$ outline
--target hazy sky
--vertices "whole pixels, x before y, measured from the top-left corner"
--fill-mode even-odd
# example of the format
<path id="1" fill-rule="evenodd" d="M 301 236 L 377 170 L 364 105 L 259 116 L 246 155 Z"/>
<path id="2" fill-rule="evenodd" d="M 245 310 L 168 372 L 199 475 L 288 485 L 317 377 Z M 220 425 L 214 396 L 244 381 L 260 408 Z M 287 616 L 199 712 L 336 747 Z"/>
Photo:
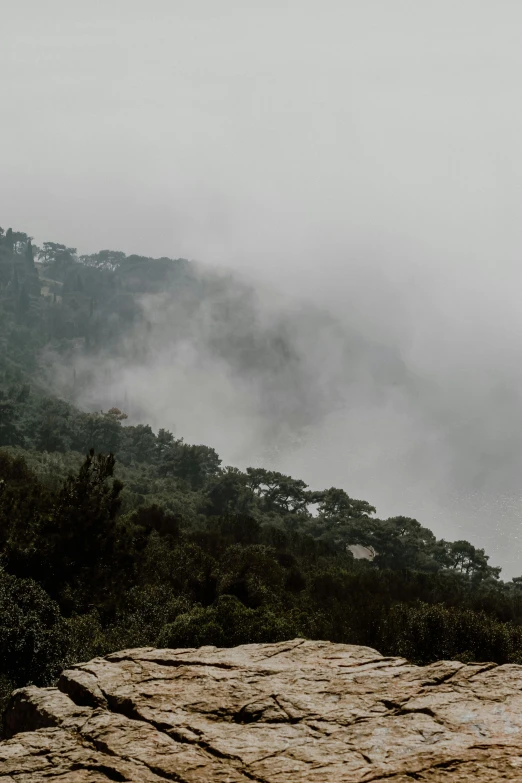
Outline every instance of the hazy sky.
<path id="1" fill-rule="evenodd" d="M 393 256 L 414 257 L 420 267 L 449 257 L 468 267 L 517 262 L 520 240 L 522 102 L 520 98 L 522 7 L 517 0 L 344 0 L 337 2 L 271 2 L 150 0 L 56 1 L 7 0 L 2 6 L 2 44 L 0 48 L 2 185 L 0 206 L 3 222 L 27 228 L 38 238 L 67 241 L 85 251 L 106 246 L 147 253 L 176 255 L 277 268 L 286 260 L 303 268 L 348 263 L 353 255 L 384 256 L 390 244 Z"/>
<path id="2" fill-rule="evenodd" d="M 108 248 L 153 255 L 185 256 L 213 265 L 228 264 L 328 306 L 339 319 L 354 319 L 376 340 L 396 345 L 409 366 L 434 384 L 438 397 L 428 427 L 403 431 L 401 413 L 358 416 L 358 432 L 372 432 L 372 445 L 356 469 L 336 421 L 317 436 L 321 457 L 306 449 L 287 467 L 311 482 L 346 460 L 368 500 L 413 513 L 423 498 L 435 533 L 459 525 L 469 538 L 491 550 L 501 537 L 505 544 L 495 560 L 513 572 L 522 573 L 518 535 L 522 505 L 517 472 L 522 465 L 518 434 L 522 425 L 522 316 L 520 312 L 522 229 L 522 100 L 522 5 L 519 0 L 330 0 L 312 2 L 205 0 L 66 0 L 5 0 L 1 5 L 0 82 L 0 225 L 30 232 L 37 241 L 62 241 L 85 252 Z M 385 474 L 377 455 L 388 426 L 388 442 L 416 439 L 416 449 L 425 441 L 434 460 L 410 474 Z M 428 476 L 440 472 L 440 460 L 464 477 L 458 499 L 428 500 Z M 462 433 L 437 451 L 436 419 Z M 473 469 L 486 453 L 492 479 Z M 447 511 L 466 504 L 467 511 L 453 517 Z M 475 500 L 464 501 L 471 486 Z"/>

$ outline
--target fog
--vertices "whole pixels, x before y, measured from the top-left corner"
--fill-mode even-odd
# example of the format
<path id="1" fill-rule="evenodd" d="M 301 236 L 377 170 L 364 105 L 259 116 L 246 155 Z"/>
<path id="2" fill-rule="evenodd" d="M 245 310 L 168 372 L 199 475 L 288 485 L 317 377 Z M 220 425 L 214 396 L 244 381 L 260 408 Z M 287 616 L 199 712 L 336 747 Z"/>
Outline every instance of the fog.
<path id="1" fill-rule="evenodd" d="M 189 340 L 172 346 L 169 299 L 142 302 L 152 320 L 157 341 L 143 362 L 124 352 L 118 366 L 112 357 L 100 357 L 98 370 L 115 394 L 132 387 L 132 403 L 143 420 L 216 447 L 225 461 L 243 465 L 255 460 L 305 479 L 314 487 L 337 485 L 377 506 L 379 515 L 410 513 L 440 536 L 468 539 L 487 550 L 506 578 L 522 572 L 520 533 L 522 448 L 520 271 L 522 180 L 520 79 L 522 6 L 517 2 L 366 0 L 259 3 L 164 0 L 84 2 L 20 0 L 3 6 L 0 57 L 0 224 L 31 232 L 36 241 L 61 241 L 85 253 L 108 247 L 148 255 L 192 258 L 214 269 L 226 267 L 256 287 L 255 320 L 262 328 L 284 317 L 297 360 L 271 376 L 239 374 L 209 348 L 208 334 L 217 327 L 200 312 Z M 85 392 L 91 401 L 99 394 L 101 380 Z"/>

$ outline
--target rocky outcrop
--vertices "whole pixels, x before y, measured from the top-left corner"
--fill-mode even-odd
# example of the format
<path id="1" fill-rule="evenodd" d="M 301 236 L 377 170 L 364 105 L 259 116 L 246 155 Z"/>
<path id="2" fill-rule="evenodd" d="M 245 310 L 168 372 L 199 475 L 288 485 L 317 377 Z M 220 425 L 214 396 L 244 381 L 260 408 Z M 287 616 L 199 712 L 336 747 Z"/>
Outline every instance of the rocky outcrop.
<path id="1" fill-rule="evenodd" d="M 124 651 L 75 666 L 62 674 L 57 688 L 24 688 L 14 692 L 4 720 L 8 739 L 0 744 L 0 783 L 143 781 L 191 783 L 301 783 L 364 781 L 398 783 L 449 781 L 522 781 L 522 667 L 513 665 L 466 664 L 450 661 L 419 668 L 400 658 L 386 658 L 370 648 L 296 640 L 289 642 L 222 649 L 210 647 L 171 650 L 146 648 Z"/>

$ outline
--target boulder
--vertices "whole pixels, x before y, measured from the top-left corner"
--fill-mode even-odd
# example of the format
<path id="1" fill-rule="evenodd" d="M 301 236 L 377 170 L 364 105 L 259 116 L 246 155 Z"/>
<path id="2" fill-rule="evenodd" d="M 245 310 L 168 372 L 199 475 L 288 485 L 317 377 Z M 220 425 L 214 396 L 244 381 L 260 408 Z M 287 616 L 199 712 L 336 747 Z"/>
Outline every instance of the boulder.
<path id="1" fill-rule="evenodd" d="M 443 781 L 486 783 L 522 780 L 522 666 L 444 661 L 420 668 L 403 659 L 386 657 L 369 648 L 298 639 L 275 644 L 255 644 L 225 649 L 131 649 L 79 664 L 62 673 L 56 688 L 25 687 L 13 693 L 4 718 L 5 741 L 0 743 L 0 783 L 103 783 L 119 781 L 198 783 L 317 783 Z"/>

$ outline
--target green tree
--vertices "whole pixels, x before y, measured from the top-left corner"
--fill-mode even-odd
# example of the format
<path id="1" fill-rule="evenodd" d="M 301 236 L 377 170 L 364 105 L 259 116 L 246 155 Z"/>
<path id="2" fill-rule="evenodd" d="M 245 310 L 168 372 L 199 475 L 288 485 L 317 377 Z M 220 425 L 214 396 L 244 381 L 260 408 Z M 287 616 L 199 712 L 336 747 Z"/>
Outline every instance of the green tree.
<path id="1" fill-rule="evenodd" d="M 486 555 L 484 549 L 478 549 L 464 539 L 446 544 L 446 554 L 449 567 L 464 573 L 468 575 L 498 578 L 501 570 L 502 569 L 489 566 L 488 564 L 489 556 Z"/>
<path id="2" fill-rule="evenodd" d="M 83 609 L 94 601 L 106 599 L 112 581 L 111 564 L 116 542 L 116 519 L 121 503 L 120 494 L 123 487 L 121 482 L 113 478 L 115 459 L 112 455 L 95 454 L 91 449 L 77 475 L 69 477 L 58 495 L 51 515 L 46 523 L 42 526 L 40 539 L 43 557 L 41 562 L 42 582 L 47 585 L 51 595 L 59 596 L 64 606 L 69 610 Z"/>
<path id="3" fill-rule="evenodd" d="M 247 468 L 247 486 L 258 500 L 263 511 L 287 514 L 292 513 L 298 513 L 309 516 L 308 506 L 313 499 L 313 493 L 307 491 L 307 485 L 301 480 L 277 472 L 259 468 Z"/>
<path id="4" fill-rule="evenodd" d="M 333 487 L 322 492 L 317 492 L 313 493 L 313 500 L 317 505 L 318 514 L 323 520 L 339 523 L 348 519 L 354 519 L 368 518 L 376 512 L 376 509 L 367 502 L 350 498 L 344 490 Z"/>
<path id="5" fill-rule="evenodd" d="M 0 672 L 16 686 L 21 686 L 30 683 L 41 685 L 50 685 L 64 664 L 68 645 L 68 633 L 66 624 L 60 613 L 58 606 L 40 586 L 30 579 L 19 579 L 0 570 Z"/>
<path id="6" fill-rule="evenodd" d="M 247 475 L 237 468 L 227 467 L 212 479 L 207 489 L 206 494 L 208 502 L 207 508 L 209 515 L 214 515 L 218 517 L 234 516 L 240 514 L 251 514 L 254 508 L 255 500 L 254 492 L 249 484 Z"/>

